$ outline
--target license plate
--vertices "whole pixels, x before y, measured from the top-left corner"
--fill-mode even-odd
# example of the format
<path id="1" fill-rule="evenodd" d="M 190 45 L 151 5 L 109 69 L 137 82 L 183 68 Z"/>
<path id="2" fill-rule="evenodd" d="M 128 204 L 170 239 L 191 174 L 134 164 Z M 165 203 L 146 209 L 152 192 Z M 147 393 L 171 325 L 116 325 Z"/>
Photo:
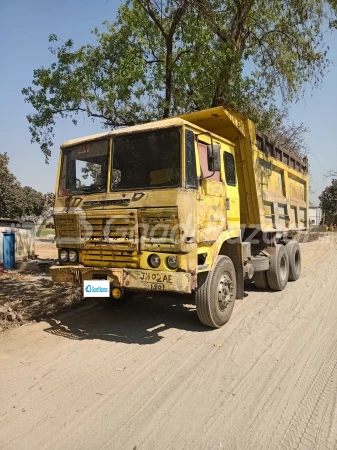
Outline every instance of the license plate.
<path id="1" fill-rule="evenodd" d="M 163 273 L 159 272 L 151 272 L 143 271 L 139 273 L 139 280 L 142 281 L 154 283 L 165 283 L 172 284 L 173 282 L 172 278 L 172 274 Z"/>
<path id="2" fill-rule="evenodd" d="M 190 273 L 174 272 L 170 273 L 162 271 L 158 271 L 131 269 L 125 269 L 125 274 L 123 282 L 123 286 L 133 289 L 169 291 L 183 292 L 187 293 L 191 292 L 190 285 Z"/>

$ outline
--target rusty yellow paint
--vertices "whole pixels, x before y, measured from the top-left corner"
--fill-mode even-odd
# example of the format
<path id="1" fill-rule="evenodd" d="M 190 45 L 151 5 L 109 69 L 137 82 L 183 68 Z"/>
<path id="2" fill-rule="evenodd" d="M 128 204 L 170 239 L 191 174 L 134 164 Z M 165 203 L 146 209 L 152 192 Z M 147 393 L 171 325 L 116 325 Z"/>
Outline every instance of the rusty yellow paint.
<path id="1" fill-rule="evenodd" d="M 183 119 L 207 130 L 214 133 L 215 137 L 221 137 L 235 143 L 235 152 L 239 191 L 239 208 L 235 208 L 240 212 L 234 216 L 240 216 L 240 225 L 252 228 L 258 228 L 264 231 L 276 232 L 294 230 L 301 230 L 308 227 L 308 207 L 309 179 L 308 174 L 297 171 L 281 161 L 260 151 L 257 145 L 255 125 L 243 115 L 220 107 L 194 113 L 182 115 Z"/>
<path id="2" fill-rule="evenodd" d="M 163 252 L 179 252 L 180 248 L 179 231 L 179 223 L 178 208 L 163 208 L 159 207 L 155 208 L 143 208 L 139 211 L 140 235 L 140 251 Z"/>
<path id="3" fill-rule="evenodd" d="M 79 219 L 79 215 L 71 213 L 60 213 L 54 216 L 55 232 L 56 242 L 60 247 L 64 246 L 70 248 L 74 248 L 79 247 L 79 238 L 80 234 Z"/>
<path id="4" fill-rule="evenodd" d="M 245 136 L 246 131 L 244 121 L 247 118 L 222 107 L 216 107 L 211 109 L 207 109 L 191 113 L 181 115 L 180 117 L 187 122 L 197 125 L 199 128 L 210 131 L 214 134 L 222 137 L 226 139 L 227 143 L 231 144 L 239 131 L 242 136 Z M 224 135 L 225 128 L 226 130 Z"/>
<path id="5" fill-rule="evenodd" d="M 79 284 L 86 280 L 98 279 L 100 278 L 110 280 L 112 287 L 123 287 L 129 289 L 152 290 L 162 290 L 174 292 L 189 293 L 195 286 L 195 279 L 190 273 L 184 272 L 161 271 L 134 269 L 103 268 L 93 267 L 89 267 L 77 266 L 51 266 L 50 271 L 53 282 L 66 282 Z"/>
<path id="6" fill-rule="evenodd" d="M 79 265 L 67 265 L 63 266 L 54 266 L 50 267 L 50 272 L 53 282 L 64 282 L 77 283 L 79 284 L 83 282 L 83 280 L 90 280 L 96 278 L 94 277 L 102 276 L 102 279 L 105 278 L 112 282 L 114 286 L 120 286 L 122 278 L 123 272 L 121 269 L 113 269 L 94 267 L 86 267 Z"/>
<path id="7" fill-rule="evenodd" d="M 56 196 L 58 195 L 59 183 L 59 176 L 61 172 L 62 154 L 62 149 L 60 149 L 59 156 L 57 172 L 57 175 L 55 187 Z"/>
<path id="8" fill-rule="evenodd" d="M 51 277 L 53 282 L 61 283 L 65 282 L 74 283 L 79 283 L 80 281 L 76 278 L 75 273 L 71 271 L 70 267 L 64 266 L 52 266 L 51 268 L 50 266 L 50 271 Z"/>
<path id="9" fill-rule="evenodd" d="M 190 273 L 180 272 L 156 271 L 150 270 L 124 270 L 123 286 L 132 289 L 179 292 L 184 293 L 191 293 L 191 282 L 192 278 Z"/>
<path id="10" fill-rule="evenodd" d="M 182 126 L 186 123 L 183 119 L 175 117 L 170 118 L 154 122 L 150 122 L 145 124 L 132 126 L 127 128 L 123 128 L 111 131 L 104 132 L 96 134 L 74 139 L 67 141 L 61 145 L 61 149 L 84 143 L 90 141 L 106 138 L 113 137 L 117 135 L 126 134 L 145 131 L 147 130 L 168 128 L 174 126 Z"/>
<path id="11" fill-rule="evenodd" d="M 241 242 L 241 227 L 248 227 L 274 232 L 306 229 L 308 217 L 308 175 L 298 171 L 259 150 L 254 124 L 245 117 L 222 107 L 218 107 L 178 117 L 99 134 L 69 141 L 62 145 L 62 149 L 91 140 L 106 138 L 110 140 L 108 181 L 107 192 L 69 197 L 56 196 L 55 209 L 56 242 L 59 248 L 76 248 L 79 253 L 79 265 L 54 267 L 50 270 L 54 281 L 77 282 L 84 279 L 92 279 L 93 275 L 101 275 L 111 281 L 113 285 L 138 289 L 156 289 L 156 283 L 142 278 L 145 273 L 154 277 L 163 274 L 173 276 L 175 289 L 163 282 L 159 289 L 189 292 L 196 286 L 196 273 L 213 269 L 224 243 L 231 239 Z M 155 130 L 173 126 L 181 129 L 181 154 L 182 184 L 180 188 L 151 189 L 132 192 L 110 192 L 110 178 L 114 136 L 149 130 Z M 207 178 L 201 179 L 201 168 L 198 145 L 195 141 L 195 156 L 200 183 L 198 189 L 185 189 L 185 129 L 201 135 L 203 147 L 214 142 L 220 145 L 220 156 L 221 170 L 217 179 Z M 236 182 L 235 186 L 227 184 L 225 171 L 224 152 L 228 152 L 235 158 Z M 157 270 L 149 268 L 148 257 L 153 251 L 161 257 L 161 263 Z M 159 184 L 167 179 L 169 172 L 160 170 L 153 173 L 154 183 Z M 169 269 L 165 259 L 170 255 L 177 255 L 179 264 L 176 270 Z M 205 262 L 198 267 L 198 257 L 205 253 Z M 122 198 L 129 204 L 110 204 Z M 57 180 L 62 170 L 60 157 Z M 147 231 L 141 230 L 144 224 Z"/>

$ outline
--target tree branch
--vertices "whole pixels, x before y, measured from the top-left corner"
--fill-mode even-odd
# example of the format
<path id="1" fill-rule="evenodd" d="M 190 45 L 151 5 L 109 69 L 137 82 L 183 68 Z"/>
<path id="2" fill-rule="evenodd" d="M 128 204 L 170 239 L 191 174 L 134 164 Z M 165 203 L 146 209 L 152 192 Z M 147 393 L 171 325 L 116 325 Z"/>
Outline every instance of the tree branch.
<path id="1" fill-rule="evenodd" d="M 167 34 L 165 30 L 152 7 L 151 0 L 145 0 L 146 4 L 146 6 L 145 6 L 143 1 L 141 0 L 136 0 L 138 3 L 151 18 L 158 28 L 165 39 L 166 40 L 167 38 Z"/>
<path id="2" fill-rule="evenodd" d="M 191 52 L 191 50 L 189 49 L 185 50 L 183 50 L 179 52 L 174 60 L 174 63 L 176 63 L 180 58 L 183 54 L 187 54 Z"/>
<path id="3" fill-rule="evenodd" d="M 59 109 L 55 109 L 51 110 L 52 114 L 61 114 L 69 112 L 74 112 L 78 111 L 85 112 L 91 117 L 93 117 L 103 119 L 107 122 L 104 123 L 115 127 L 129 126 L 132 126 L 136 124 L 135 121 L 126 121 L 120 122 L 116 121 L 110 117 L 100 114 L 94 113 L 89 110 L 89 111 L 85 108 L 77 107 L 79 108 Z"/>

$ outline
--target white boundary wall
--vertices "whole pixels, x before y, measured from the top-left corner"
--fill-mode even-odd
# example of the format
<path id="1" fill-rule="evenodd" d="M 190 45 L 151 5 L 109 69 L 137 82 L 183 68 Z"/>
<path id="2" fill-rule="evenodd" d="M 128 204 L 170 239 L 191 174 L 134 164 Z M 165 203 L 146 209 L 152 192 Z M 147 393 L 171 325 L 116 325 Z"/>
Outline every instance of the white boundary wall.
<path id="1" fill-rule="evenodd" d="M 22 222 L 0 219 L 0 264 L 3 264 L 3 232 L 9 231 L 13 231 L 15 233 L 16 253 L 15 257 L 16 261 L 25 260 L 35 254 L 35 224 L 30 222 Z"/>

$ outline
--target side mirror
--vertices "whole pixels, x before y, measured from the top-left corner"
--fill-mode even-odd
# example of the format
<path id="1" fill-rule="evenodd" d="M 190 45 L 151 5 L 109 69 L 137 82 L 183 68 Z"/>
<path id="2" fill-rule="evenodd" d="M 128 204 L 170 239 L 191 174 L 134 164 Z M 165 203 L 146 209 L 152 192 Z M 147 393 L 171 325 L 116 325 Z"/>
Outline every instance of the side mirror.
<path id="1" fill-rule="evenodd" d="M 219 171 L 221 170 L 220 159 L 220 145 L 218 144 L 207 145 L 208 167 L 208 170 L 211 172 Z"/>

